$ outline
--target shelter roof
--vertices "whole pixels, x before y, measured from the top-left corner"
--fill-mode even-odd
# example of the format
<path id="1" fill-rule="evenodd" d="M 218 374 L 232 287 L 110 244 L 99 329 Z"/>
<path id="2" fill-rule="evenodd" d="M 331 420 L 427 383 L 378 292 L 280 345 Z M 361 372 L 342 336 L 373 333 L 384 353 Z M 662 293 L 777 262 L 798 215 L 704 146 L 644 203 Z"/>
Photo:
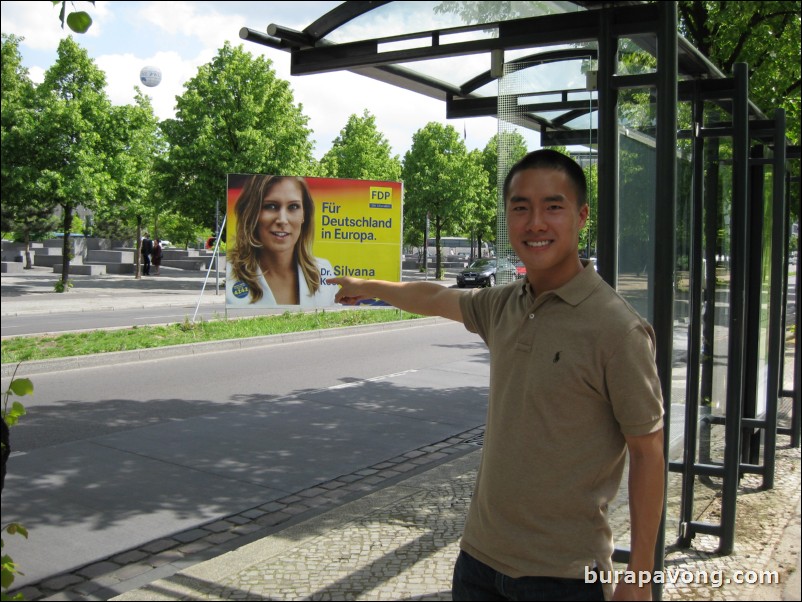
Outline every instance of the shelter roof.
<path id="1" fill-rule="evenodd" d="M 497 115 L 499 92 L 497 82 L 502 73 L 526 69 L 530 92 L 515 99 L 524 113 L 520 124 L 535 130 L 574 131 L 595 128 L 597 97 L 593 79 L 599 44 L 599 7 L 614 11 L 611 35 L 618 37 L 619 67 L 616 77 L 622 88 L 654 86 L 658 6 L 653 2 L 481 1 L 400 0 L 321 2 L 328 10 L 299 32 L 272 22 L 260 30 L 243 27 L 240 38 L 290 52 L 292 75 L 347 70 L 447 102 L 448 118 Z M 679 37 L 679 79 L 715 79 L 725 77 L 687 41 Z"/>

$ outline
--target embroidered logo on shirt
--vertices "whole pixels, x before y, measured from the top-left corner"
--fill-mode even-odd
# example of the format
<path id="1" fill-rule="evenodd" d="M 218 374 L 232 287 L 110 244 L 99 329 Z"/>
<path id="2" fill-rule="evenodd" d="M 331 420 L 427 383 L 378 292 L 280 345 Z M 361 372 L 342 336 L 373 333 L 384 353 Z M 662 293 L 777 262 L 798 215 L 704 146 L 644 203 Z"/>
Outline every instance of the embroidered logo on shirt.
<path id="1" fill-rule="evenodd" d="M 558 351 L 555 355 L 553 361 L 553 363 L 556 363 L 560 361 L 560 351 Z"/>

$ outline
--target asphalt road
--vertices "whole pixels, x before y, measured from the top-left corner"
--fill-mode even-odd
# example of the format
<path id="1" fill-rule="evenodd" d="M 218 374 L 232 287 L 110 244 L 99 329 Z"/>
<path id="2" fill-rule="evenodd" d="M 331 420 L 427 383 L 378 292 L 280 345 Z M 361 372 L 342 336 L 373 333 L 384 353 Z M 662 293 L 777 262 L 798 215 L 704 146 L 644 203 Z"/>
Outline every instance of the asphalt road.
<path id="1" fill-rule="evenodd" d="M 5 549 L 25 570 L 14 586 L 21 587 L 149 542 L 265 503 L 484 424 L 488 375 L 488 353 L 482 342 L 456 322 L 429 323 L 425 326 L 223 352 L 152 360 L 34 375 L 34 397 L 25 400 L 29 415 L 12 432 L 13 453 L 3 495 L 3 520 L 21 522 L 29 529 L 30 539 L 10 538 Z"/>

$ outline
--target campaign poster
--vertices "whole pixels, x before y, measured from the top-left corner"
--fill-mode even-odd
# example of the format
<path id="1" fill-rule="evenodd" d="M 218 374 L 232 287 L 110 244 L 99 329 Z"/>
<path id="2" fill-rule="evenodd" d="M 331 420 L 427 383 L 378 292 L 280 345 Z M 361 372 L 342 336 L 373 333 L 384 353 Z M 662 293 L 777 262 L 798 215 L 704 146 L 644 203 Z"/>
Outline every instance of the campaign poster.
<path id="1" fill-rule="evenodd" d="M 226 243 L 226 308 L 263 307 L 290 307 L 311 308 L 336 306 L 334 298 L 339 286 L 326 283 L 329 277 L 348 276 L 395 281 L 401 281 L 402 218 L 403 188 L 401 182 L 248 174 L 229 174 L 227 192 Z"/>

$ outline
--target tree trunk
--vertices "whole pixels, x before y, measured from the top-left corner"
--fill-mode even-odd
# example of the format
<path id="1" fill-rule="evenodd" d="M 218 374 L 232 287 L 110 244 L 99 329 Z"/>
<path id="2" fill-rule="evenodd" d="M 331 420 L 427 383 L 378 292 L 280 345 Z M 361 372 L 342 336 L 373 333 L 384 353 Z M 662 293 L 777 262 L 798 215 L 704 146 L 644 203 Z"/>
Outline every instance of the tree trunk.
<path id="1" fill-rule="evenodd" d="M 24 265 L 24 269 L 32 269 L 31 252 L 30 254 L 31 244 L 30 235 L 26 233 L 25 238 L 25 242 L 24 259 L 23 263 Z"/>
<path id="2" fill-rule="evenodd" d="M 69 289 L 69 273 L 71 256 L 70 231 L 73 214 L 73 204 L 67 204 L 62 206 L 64 211 L 63 220 L 63 231 L 62 262 L 61 289 L 59 292 L 67 292 Z"/>
<path id="3" fill-rule="evenodd" d="M 444 271 L 442 265 L 441 231 L 441 227 L 439 217 L 435 221 L 435 226 L 436 236 L 435 240 L 436 246 L 436 256 L 435 279 L 440 280 L 444 279 Z"/>
<path id="4" fill-rule="evenodd" d="M 141 279 L 141 269 L 142 265 L 141 263 L 142 227 L 142 217 L 138 215 L 137 218 L 136 237 L 135 252 L 135 279 Z"/>

